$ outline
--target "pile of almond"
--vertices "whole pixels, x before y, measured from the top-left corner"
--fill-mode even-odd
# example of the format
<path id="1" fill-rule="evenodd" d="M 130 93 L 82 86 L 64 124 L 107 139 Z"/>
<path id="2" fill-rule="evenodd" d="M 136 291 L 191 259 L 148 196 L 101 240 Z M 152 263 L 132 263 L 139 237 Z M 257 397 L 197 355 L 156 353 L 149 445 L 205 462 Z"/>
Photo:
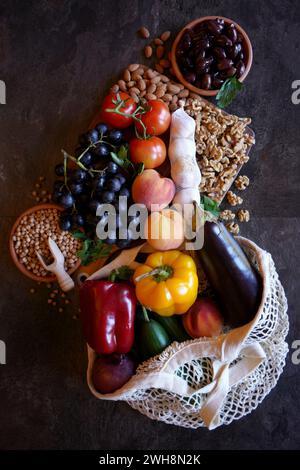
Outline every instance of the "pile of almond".
<path id="1" fill-rule="evenodd" d="M 124 71 L 121 79 L 111 87 L 111 91 L 115 93 L 120 90 L 126 92 L 136 100 L 143 97 L 148 100 L 160 99 L 168 104 L 170 111 L 175 111 L 179 106 L 184 106 L 187 98 L 190 97 L 195 98 L 199 96 L 191 92 L 180 83 L 175 82 L 165 75 L 160 73 L 156 70 L 149 68 L 145 65 L 139 64 L 130 64 Z"/>

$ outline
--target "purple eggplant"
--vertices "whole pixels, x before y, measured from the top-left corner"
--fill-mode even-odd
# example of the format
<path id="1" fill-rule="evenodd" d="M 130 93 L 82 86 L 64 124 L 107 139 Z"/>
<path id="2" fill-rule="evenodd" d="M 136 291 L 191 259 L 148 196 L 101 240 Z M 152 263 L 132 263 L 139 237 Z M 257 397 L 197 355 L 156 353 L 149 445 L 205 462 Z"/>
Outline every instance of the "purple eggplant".
<path id="1" fill-rule="evenodd" d="M 254 318 L 261 300 L 262 292 L 262 281 L 258 272 L 253 268 L 241 247 L 234 238 L 228 231 L 222 223 L 209 222 L 207 221 L 204 227 L 204 245 L 202 249 L 198 251 L 198 256 L 206 276 L 218 299 L 224 315 L 225 323 L 231 327 L 237 327 L 246 324 Z"/>

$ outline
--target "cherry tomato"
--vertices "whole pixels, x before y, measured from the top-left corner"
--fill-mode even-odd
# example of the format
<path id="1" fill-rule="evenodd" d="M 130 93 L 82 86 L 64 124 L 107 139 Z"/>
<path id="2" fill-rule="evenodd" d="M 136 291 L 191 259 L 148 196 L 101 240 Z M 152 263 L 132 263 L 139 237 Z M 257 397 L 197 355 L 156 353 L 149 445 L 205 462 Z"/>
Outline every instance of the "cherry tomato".
<path id="1" fill-rule="evenodd" d="M 167 105 L 161 101 L 157 100 L 151 100 L 146 104 L 149 109 L 146 113 L 138 116 L 142 121 L 145 125 L 147 134 L 152 135 L 159 135 L 164 133 L 170 126 L 171 116 Z M 144 131 L 142 125 L 136 121 L 135 124 L 137 130 L 142 136 Z"/>
<path id="2" fill-rule="evenodd" d="M 161 165 L 164 161 L 166 157 L 166 147 L 164 143 L 160 138 L 155 136 L 151 136 L 150 138 L 144 139 L 133 138 L 129 144 L 129 153 L 131 161 L 136 164 L 140 163 L 144 163 L 145 169 L 152 169 L 157 167 Z"/>
<path id="3" fill-rule="evenodd" d="M 106 96 L 102 104 L 101 111 L 101 117 L 105 123 L 115 128 L 127 128 L 132 124 L 133 120 L 131 114 L 135 111 L 136 107 L 136 102 L 126 93 L 121 92 L 117 93 L 112 93 Z M 119 114 L 115 112 L 108 112 L 105 110 L 115 108 L 120 101 L 124 102 L 123 103 L 119 110 L 119 111 L 128 115 L 129 116 L 124 116 Z"/>

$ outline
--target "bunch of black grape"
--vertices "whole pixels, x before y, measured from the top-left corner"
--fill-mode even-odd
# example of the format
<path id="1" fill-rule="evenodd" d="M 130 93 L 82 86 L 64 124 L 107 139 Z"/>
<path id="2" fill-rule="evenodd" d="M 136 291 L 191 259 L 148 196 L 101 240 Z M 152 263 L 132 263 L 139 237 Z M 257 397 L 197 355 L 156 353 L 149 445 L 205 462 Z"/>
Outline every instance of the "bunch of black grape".
<path id="1" fill-rule="evenodd" d="M 71 231 L 82 229 L 90 238 L 95 238 L 95 228 L 100 219 L 96 214 L 100 204 L 110 203 L 118 210 L 119 196 L 124 196 L 129 200 L 131 183 L 130 178 L 116 163 L 112 161 L 110 155 L 111 151 L 117 152 L 119 147 L 124 143 L 123 132 L 117 129 L 109 130 L 105 124 L 99 124 L 95 128 L 82 135 L 79 140 L 79 146 L 76 152 L 76 159 L 81 163 L 71 170 L 62 163 L 55 166 L 55 174 L 62 179 L 54 181 L 53 200 L 64 209 L 60 217 L 60 226 L 62 230 Z M 131 239 L 129 231 L 127 231 L 128 235 L 125 239 L 119 240 L 118 232 L 109 234 L 106 243 L 115 244 L 122 248 L 130 245 Z M 120 218 L 117 216 L 117 229 Z M 102 216 L 107 217 L 107 214 Z"/>

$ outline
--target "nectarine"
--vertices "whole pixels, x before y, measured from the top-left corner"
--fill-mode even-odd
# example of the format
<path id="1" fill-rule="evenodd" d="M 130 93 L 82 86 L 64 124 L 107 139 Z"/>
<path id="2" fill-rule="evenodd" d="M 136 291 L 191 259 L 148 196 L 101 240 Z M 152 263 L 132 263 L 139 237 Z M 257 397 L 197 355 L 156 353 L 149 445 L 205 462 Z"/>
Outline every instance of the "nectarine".
<path id="1" fill-rule="evenodd" d="M 204 298 L 198 298 L 196 301 L 184 316 L 183 319 L 183 323 L 184 327 L 187 332 L 192 338 L 205 337 L 211 337 L 220 335 L 222 331 L 223 323 L 223 319 L 219 309 L 215 302 L 210 298 Z"/>
<path id="2" fill-rule="evenodd" d="M 154 210 L 158 211 L 168 206 L 174 197 L 176 189 L 173 181 L 169 178 L 162 177 L 155 169 L 146 169 L 142 174 L 137 176 L 134 181 L 132 187 L 132 196 L 135 203 L 144 204 L 149 211 Z"/>
<path id="3" fill-rule="evenodd" d="M 172 209 L 165 209 L 160 212 L 152 212 L 147 219 L 145 226 L 145 237 L 147 238 L 149 245 L 153 247 L 155 250 L 162 251 L 176 249 L 184 242 L 184 220 L 180 213 Z"/>

